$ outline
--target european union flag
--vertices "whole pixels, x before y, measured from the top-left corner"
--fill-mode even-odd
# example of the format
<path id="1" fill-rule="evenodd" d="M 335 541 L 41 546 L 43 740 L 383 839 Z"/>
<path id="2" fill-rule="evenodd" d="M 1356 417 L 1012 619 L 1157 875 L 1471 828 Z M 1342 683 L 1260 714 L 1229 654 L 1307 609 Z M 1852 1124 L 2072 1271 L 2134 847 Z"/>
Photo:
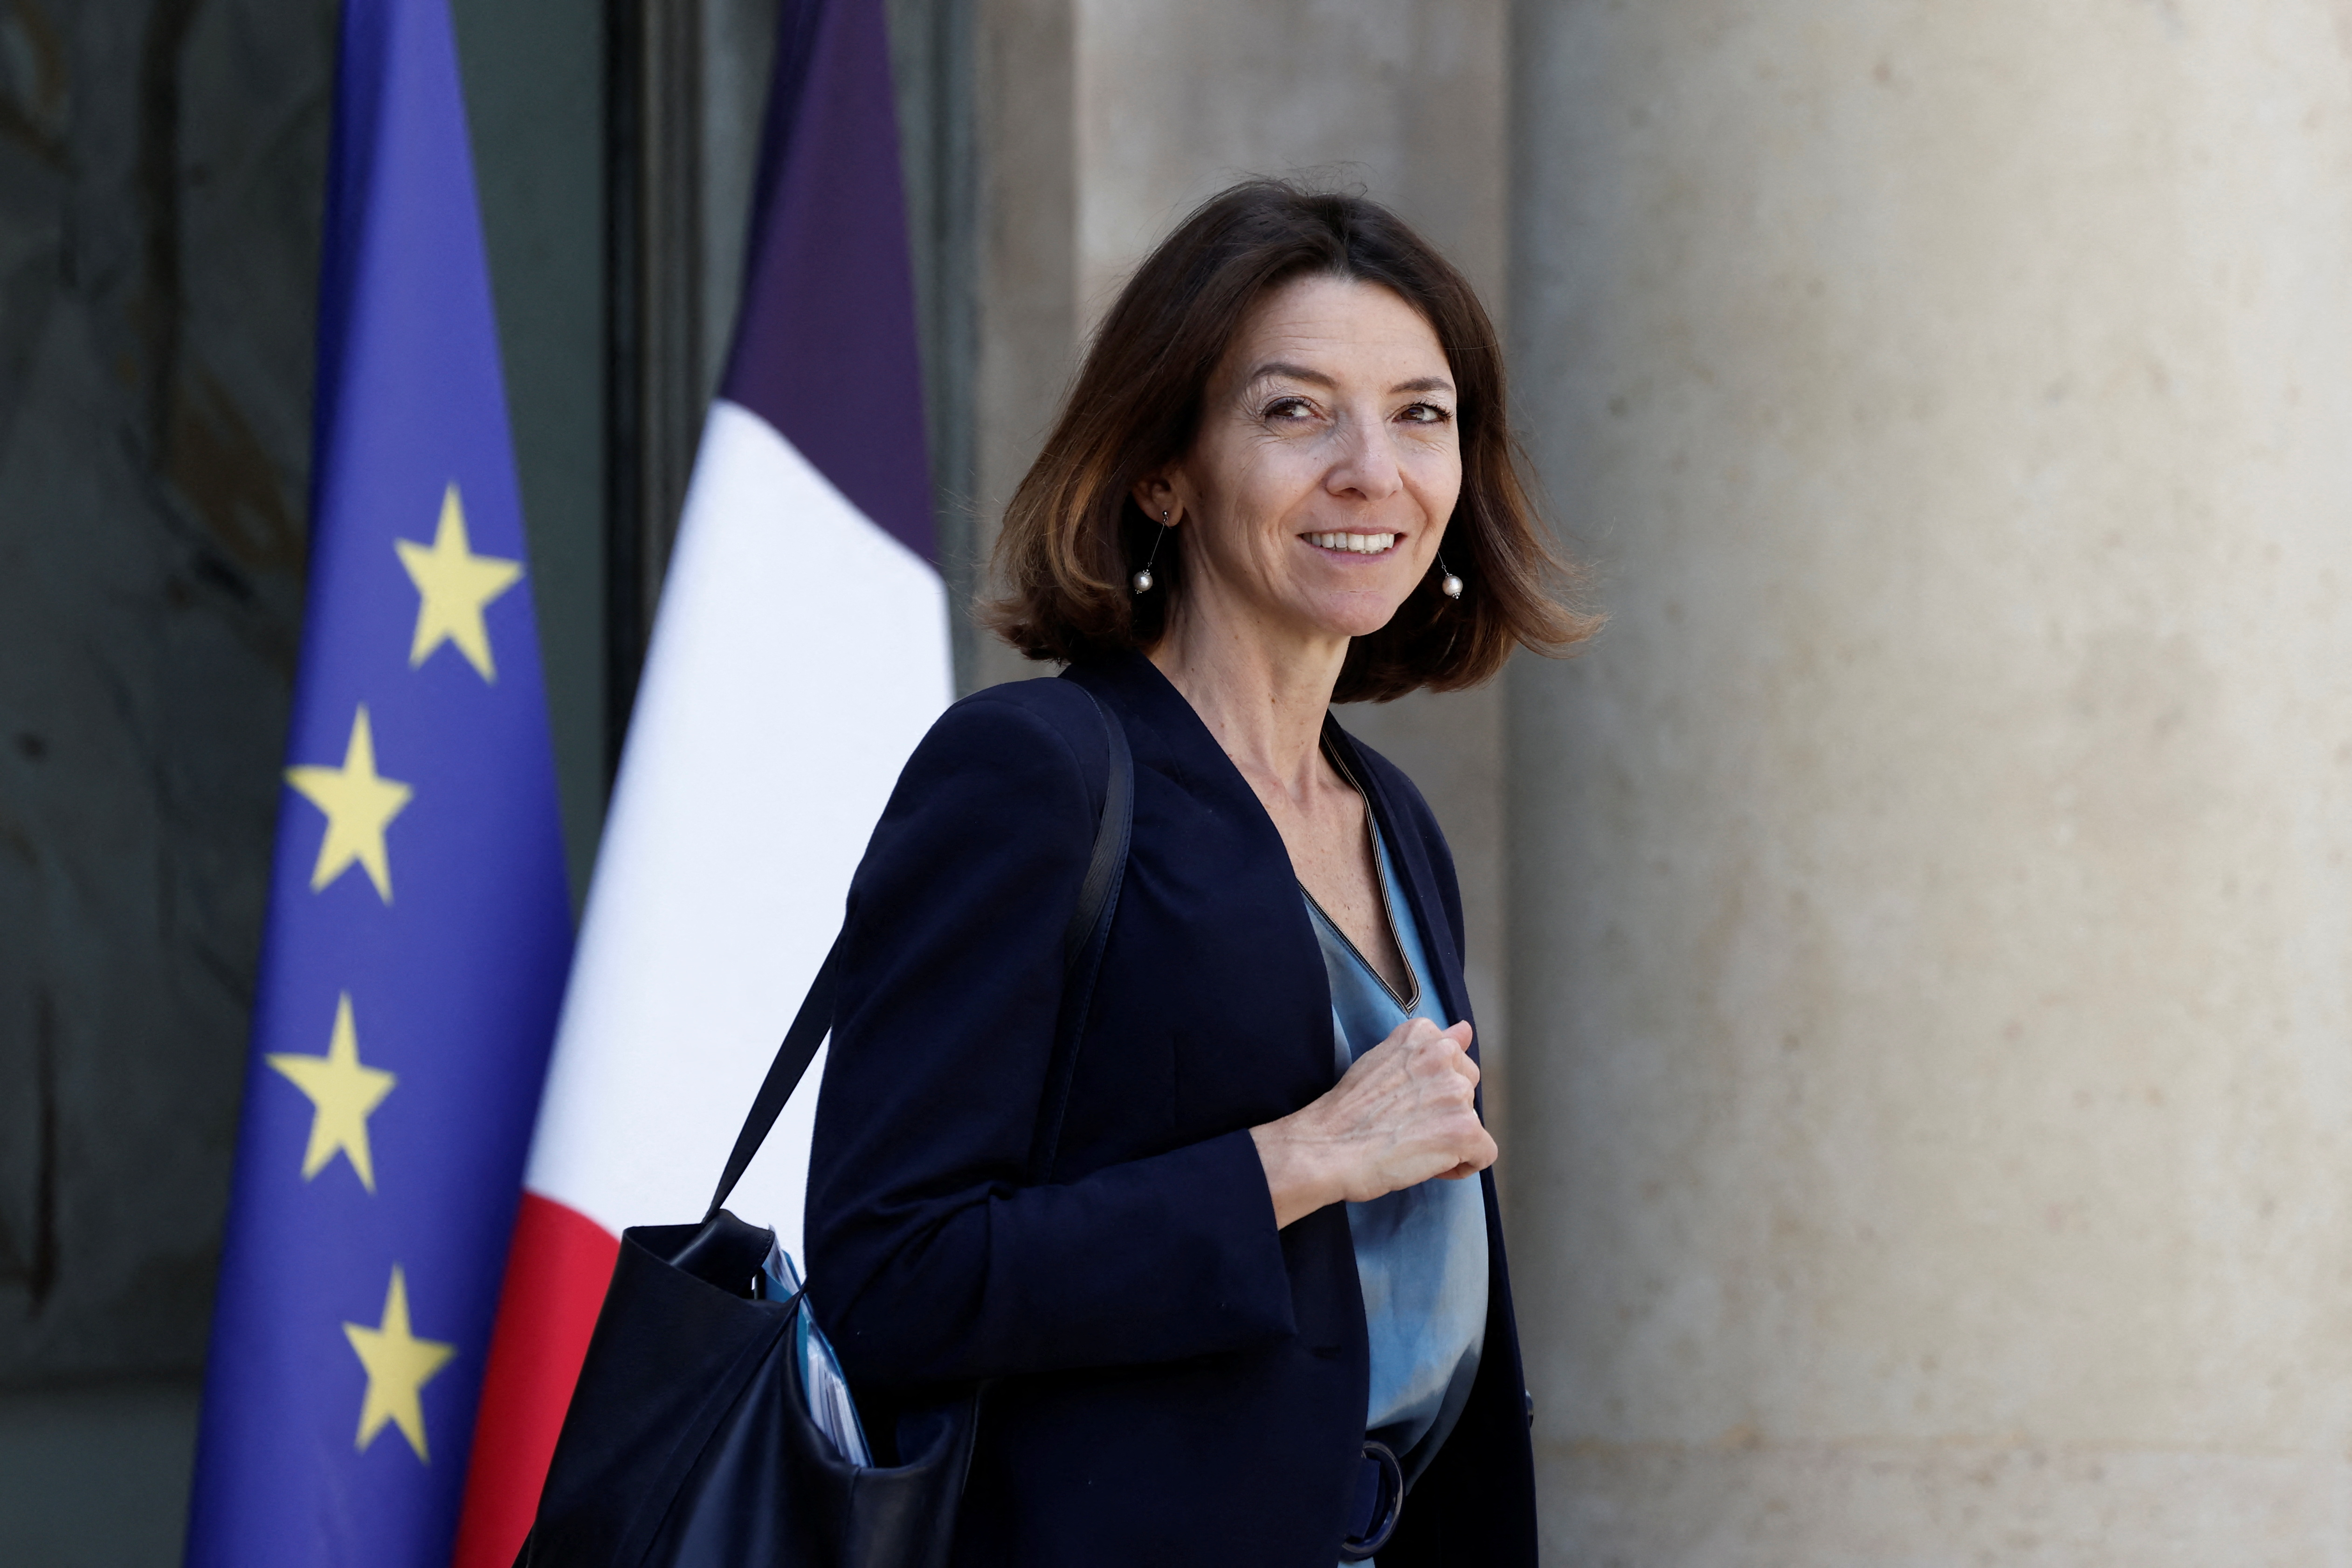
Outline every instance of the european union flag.
<path id="1" fill-rule="evenodd" d="M 493 317 L 446 0 L 344 0 L 321 295 L 310 589 L 237 1163 L 207 1374 L 187 1562 L 194 1565 L 446 1563 L 520 1180 L 572 945 L 546 713 Z"/>

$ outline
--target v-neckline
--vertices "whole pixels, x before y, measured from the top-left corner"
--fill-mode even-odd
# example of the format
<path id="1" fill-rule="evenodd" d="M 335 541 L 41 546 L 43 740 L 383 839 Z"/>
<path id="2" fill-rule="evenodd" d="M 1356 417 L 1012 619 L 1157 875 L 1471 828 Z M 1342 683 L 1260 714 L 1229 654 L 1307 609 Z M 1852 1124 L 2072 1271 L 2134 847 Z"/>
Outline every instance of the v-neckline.
<path id="1" fill-rule="evenodd" d="M 1406 1018 L 1414 1016 L 1422 1002 L 1424 984 L 1407 947 L 1396 920 L 1381 837 L 1369 794 L 1325 737 L 1318 748 L 1362 803 L 1373 874 L 1384 921 L 1401 964 L 1412 984 L 1410 997 L 1402 996 L 1302 881 L 1295 878 L 1311 910 Z"/>
<path id="2" fill-rule="evenodd" d="M 1180 781 L 1189 776 L 1206 785 L 1213 775 L 1220 789 L 1246 805 L 1289 868 L 1287 846 L 1262 800 L 1192 702 L 1166 674 L 1143 652 L 1130 649 L 1105 659 L 1086 672 L 1114 689 L 1122 685 L 1139 708 L 1130 721 L 1145 725 L 1164 724 L 1163 740 L 1171 751 L 1168 765 Z M 1423 976 L 1400 949 L 1400 957 L 1414 976 L 1416 1005 L 1428 987 L 1435 984 L 1442 1005 L 1445 992 L 1437 955 L 1431 954 L 1432 974 Z M 1369 789 L 1345 769 L 1341 770 L 1366 802 L 1369 820 L 1376 831 L 1381 816 Z M 1336 718 L 1327 710 L 1319 746 L 1337 753 L 1331 731 L 1338 729 Z M 1302 910 L 1307 938 L 1317 939 L 1313 914 L 1322 912 L 1308 896 L 1310 910 Z M 1412 887 L 1400 888 L 1410 908 L 1417 898 Z M 1389 891 L 1383 876 L 1381 889 L 1385 908 Z M 1357 960 L 1370 966 L 1359 951 Z M 1080 672 L 1075 666 L 1066 676 Z"/>

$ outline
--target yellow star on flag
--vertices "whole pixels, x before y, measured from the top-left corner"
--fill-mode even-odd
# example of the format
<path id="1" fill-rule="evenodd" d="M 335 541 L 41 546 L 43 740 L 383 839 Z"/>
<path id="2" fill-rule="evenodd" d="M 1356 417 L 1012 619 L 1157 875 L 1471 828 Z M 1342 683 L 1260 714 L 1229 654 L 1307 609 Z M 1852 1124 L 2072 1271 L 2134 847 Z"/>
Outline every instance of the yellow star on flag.
<path id="1" fill-rule="evenodd" d="M 421 597 L 412 644 L 411 667 L 418 668 L 443 641 L 453 642 L 486 681 L 495 681 L 494 661 L 483 615 L 486 606 L 520 578 L 523 568 L 519 561 L 472 554 L 457 486 L 452 482 L 446 490 L 434 542 L 429 548 L 406 539 L 394 540 L 397 554 Z"/>
<path id="2" fill-rule="evenodd" d="M 368 711 L 364 703 L 358 705 L 342 767 L 297 766 L 286 769 L 287 781 L 327 816 L 328 821 L 310 883 L 313 891 L 323 889 L 353 862 L 362 865 L 386 905 L 393 900 L 384 835 L 389 823 L 411 800 L 415 791 L 408 784 L 378 776 Z"/>
<path id="3" fill-rule="evenodd" d="M 314 1177 L 339 1152 L 346 1156 L 368 1193 L 375 1192 L 366 1118 L 395 1087 L 395 1074 L 362 1065 L 359 1058 L 350 997 L 345 992 L 340 997 L 327 1053 L 324 1057 L 271 1053 L 266 1058 L 269 1065 L 300 1089 L 313 1103 L 313 1117 L 301 1173 L 306 1181 Z"/>
<path id="4" fill-rule="evenodd" d="M 363 1453 L 386 1424 L 396 1425 L 421 1461 L 429 1463 L 420 1391 L 456 1354 L 455 1345 L 416 1338 L 412 1334 L 404 1278 L 400 1266 L 394 1265 L 379 1327 L 372 1328 L 347 1321 L 341 1324 L 348 1340 L 364 1367 L 368 1378 L 355 1447 Z"/>

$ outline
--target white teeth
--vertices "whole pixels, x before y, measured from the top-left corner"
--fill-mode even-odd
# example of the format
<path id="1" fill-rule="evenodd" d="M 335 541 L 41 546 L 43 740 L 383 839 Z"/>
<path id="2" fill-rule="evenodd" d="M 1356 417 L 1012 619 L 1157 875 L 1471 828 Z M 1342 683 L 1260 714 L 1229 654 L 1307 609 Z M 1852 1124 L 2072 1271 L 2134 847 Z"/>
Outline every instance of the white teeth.
<path id="1" fill-rule="evenodd" d="M 1323 532 L 1307 536 L 1310 542 L 1321 548 L 1368 554 L 1383 552 L 1393 545 L 1398 536 L 1392 532 L 1370 534 L 1341 532 Z"/>

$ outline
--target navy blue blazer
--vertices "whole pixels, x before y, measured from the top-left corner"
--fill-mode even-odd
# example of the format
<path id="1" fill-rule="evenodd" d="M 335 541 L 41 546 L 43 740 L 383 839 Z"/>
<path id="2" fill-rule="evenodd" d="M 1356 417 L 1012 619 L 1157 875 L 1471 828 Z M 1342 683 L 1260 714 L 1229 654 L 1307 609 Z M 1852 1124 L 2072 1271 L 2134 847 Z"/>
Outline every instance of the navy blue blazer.
<path id="1" fill-rule="evenodd" d="M 1298 1110 L 1334 1084 L 1333 1016 L 1322 957 L 1282 839 L 1256 797 L 1186 700 L 1145 658 L 1134 656 L 979 692 L 950 708 L 911 757 L 849 891 L 838 1009 L 816 1119 L 805 1227 L 813 1300 L 869 1415 L 922 1403 L 958 1381 L 991 1378 L 958 1530 L 955 1563 L 1041 1568 L 1334 1568 L 1360 1458 L 1368 1391 L 1367 1333 L 1349 1226 L 1337 1205 L 1279 1229 L 1249 1128 Z M 1487 1176 L 1491 1305 L 1480 1370 L 1458 1426 L 1411 1495 L 1381 1566 L 1534 1564 L 1536 1539 L 1528 1410 L 1491 1173 Z M 1099 719 L 1068 680 L 1092 690 L 1122 718 L 1136 763 L 1133 843 L 1048 1185 L 1024 1184 L 1063 988 L 1062 938 L 1089 855 L 1108 765 Z M 1428 805 L 1398 769 L 1339 734 L 1389 843 L 1450 1015 L 1467 1018 L 1459 895 L 1450 855 Z"/>

